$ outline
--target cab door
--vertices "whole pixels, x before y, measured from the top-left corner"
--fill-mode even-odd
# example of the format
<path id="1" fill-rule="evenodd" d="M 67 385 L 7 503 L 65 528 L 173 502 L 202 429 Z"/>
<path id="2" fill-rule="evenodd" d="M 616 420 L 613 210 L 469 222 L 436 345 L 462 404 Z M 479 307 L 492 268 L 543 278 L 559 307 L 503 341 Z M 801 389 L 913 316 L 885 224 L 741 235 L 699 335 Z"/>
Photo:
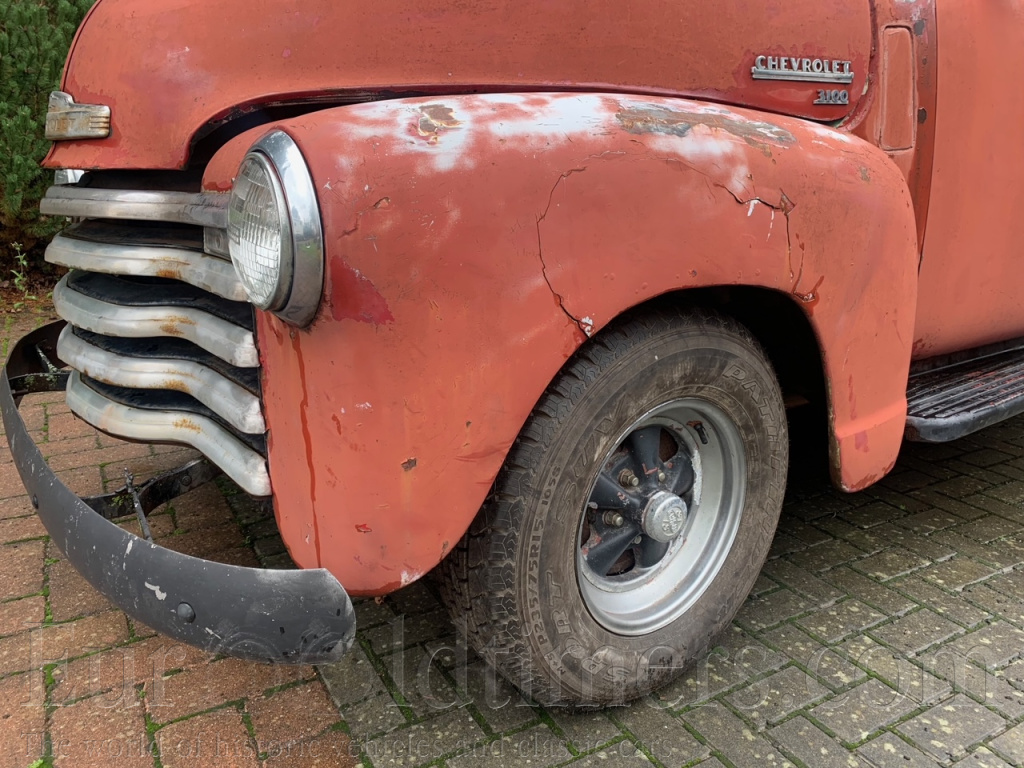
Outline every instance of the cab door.
<path id="1" fill-rule="evenodd" d="M 930 204 L 922 255 L 914 357 L 918 359 L 1024 336 L 1024 96 L 1024 2 L 1020 0 L 937 0 L 938 82 L 935 148 Z"/>

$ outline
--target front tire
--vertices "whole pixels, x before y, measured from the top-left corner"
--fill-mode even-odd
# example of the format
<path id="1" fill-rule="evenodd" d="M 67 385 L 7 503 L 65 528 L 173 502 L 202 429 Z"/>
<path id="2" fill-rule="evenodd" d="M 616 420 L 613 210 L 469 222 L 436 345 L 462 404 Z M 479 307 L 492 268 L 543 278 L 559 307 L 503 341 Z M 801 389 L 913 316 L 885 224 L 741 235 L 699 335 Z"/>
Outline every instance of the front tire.
<path id="1" fill-rule="evenodd" d="M 470 645 L 527 695 L 547 705 L 597 706 L 630 701 L 666 683 L 703 655 L 739 610 L 765 559 L 779 517 L 788 461 L 788 438 L 781 394 L 769 361 L 748 331 L 730 318 L 705 312 L 668 312 L 626 318 L 587 343 L 564 368 L 537 405 L 510 452 L 489 497 L 465 537 L 441 567 L 442 590 L 453 617 L 465 629 Z"/>

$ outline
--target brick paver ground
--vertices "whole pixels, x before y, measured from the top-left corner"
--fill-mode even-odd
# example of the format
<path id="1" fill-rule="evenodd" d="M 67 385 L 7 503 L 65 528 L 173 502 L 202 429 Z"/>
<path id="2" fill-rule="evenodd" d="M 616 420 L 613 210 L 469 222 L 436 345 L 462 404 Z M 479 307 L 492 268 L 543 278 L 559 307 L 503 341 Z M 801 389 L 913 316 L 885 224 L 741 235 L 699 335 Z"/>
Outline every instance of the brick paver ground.
<path id="1" fill-rule="evenodd" d="M 868 491 L 848 496 L 832 490 L 820 472 L 794 473 L 773 551 L 748 601 L 720 645 L 682 679 L 632 707 L 574 714 L 525 701 L 461 645 L 428 580 L 380 601 L 359 601 L 359 642 L 343 661 L 330 667 L 273 667 L 205 655 L 160 636 L 115 610 L 67 565 L 32 513 L 4 444 L 0 456 L 0 766 L 327 766 L 487 768 L 494 766 L 707 766 L 835 766 L 1003 768 L 1024 763 L 1024 417 L 945 446 L 907 445 L 893 474 Z M 211 484 L 180 498 L 151 516 L 154 537 L 173 549 L 234 564 L 288 565 L 269 513 L 226 484 Z M 69 414 L 61 395 L 36 395 L 22 409 L 51 466 L 80 494 L 116 488 L 126 465 L 140 478 L 179 464 L 188 450 L 127 444 L 99 435 Z M 0 331 L 1 348 L 42 318 L 10 315 Z"/>

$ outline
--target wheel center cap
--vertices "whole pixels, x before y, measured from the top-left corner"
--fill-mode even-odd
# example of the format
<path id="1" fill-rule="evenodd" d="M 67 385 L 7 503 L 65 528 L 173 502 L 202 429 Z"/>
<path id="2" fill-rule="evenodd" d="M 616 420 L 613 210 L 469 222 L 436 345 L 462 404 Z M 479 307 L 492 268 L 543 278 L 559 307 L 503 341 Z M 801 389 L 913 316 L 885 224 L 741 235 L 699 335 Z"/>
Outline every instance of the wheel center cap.
<path id="1" fill-rule="evenodd" d="M 677 495 L 664 491 L 658 491 L 651 496 L 646 505 L 642 514 L 642 524 L 644 532 L 649 536 L 657 541 L 665 543 L 672 541 L 681 531 L 686 520 L 687 506 L 684 500 Z"/>

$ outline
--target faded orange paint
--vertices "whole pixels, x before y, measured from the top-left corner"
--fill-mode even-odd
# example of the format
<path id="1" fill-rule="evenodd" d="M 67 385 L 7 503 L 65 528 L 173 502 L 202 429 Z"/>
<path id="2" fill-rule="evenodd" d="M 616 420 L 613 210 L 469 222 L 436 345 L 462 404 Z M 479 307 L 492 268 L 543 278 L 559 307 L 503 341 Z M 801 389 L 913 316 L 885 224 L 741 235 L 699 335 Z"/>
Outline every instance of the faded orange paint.
<path id="1" fill-rule="evenodd" d="M 883 146 L 887 122 L 902 109 L 917 109 L 910 148 L 890 149 L 886 153 L 905 175 L 915 210 L 919 243 L 923 242 L 927 221 L 931 189 L 937 90 L 937 47 L 938 39 L 934 0 L 879 0 L 874 4 L 876 35 L 880 40 L 890 37 L 890 45 L 879 44 L 871 61 L 871 80 L 874 85 L 842 126 L 875 146 Z M 894 49 L 891 43 L 898 45 L 903 41 L 891 38 L 891 34 L 904 31 L 911 36 L 910 69 L 908 73 L 907 52 L 901 48 Z M 896 91 L 904 93 L 909 104 L 899 102 Z"/>
<path id="2" fill-rule="evenodd" d="M 300 332 L 261 312 L 259 334 L 271 452 L 270 470 L 284 537 L 299 564 L 327 566 L 353 594 L 381 594 L 428 571 L 467 527 L 539 394 L 579 345 L 627 308 L 669 291 L 712 285 L 757 285 L 787 294 L 804 309 L 822 347 L 830 390 L 838 481 L 855 489 L 880 476 L 894 461 L 902 438 L 918 258 L 913 210 L 903 177 L 883 153 L 858 139 L 801 121 L 690 101 L 591 94 L 529 94 L 399 100 L 336 108 L 277 124 L 295 138 L 312 169 L 323 215 L 328 264 L 324 307 L 311 328 Z M 422 120 L 443 110 L 447 128 L 423 132 Z"/>
<path id="3" fill-rule="evenodd" d="M 939 87 L 931 205 L 921 264 L 920 295 L 915 332 L 915 357 L 929 357 L 1024 335 L 1024 304 L 1021 300 L 1021 254 L 1024 241 L 1024 189 L 1020 177 L 1024 162 L 1024 143 L 1020 138 L 1020 126 L 1024 124 L 1024 101 L 1020 97 L 1019 75 L 1024 68 L 1024 5 L 980 0 L 949 0 L 938 5 L 941 40 L 938 62 Z"/>
<path id="4" fill-rule="evenodd" d="M 872 40 L 869 1 L 825 3 L 815 0 L 720 1 L 709 14 L 706 5 L 672 0 L 635 0 L 627 4 L 605 0 L 570 0 L 553 4 L 542 0 L 454 2 L 450 0 L 380 0 L 373 3 L 283 0 L 265 8 L 244 0 L 222 0 L 199 7 L 192 3 L 145 0 L 99 0 L 76 40 L 61 87 L 82 103 L 101 103 L 112 107 L 112 132 L 108 139 L 57 143 L 46 161 L 49 167 L 96 168 L 184 168 L 192 141 L 203 128 L 244 115 L 263 105 L 308 101 L 311 106 L 414 93 L 426 94 L 573 89 L 692 96 L 822 120 L 837 120 L 848 114 L 865 87 Z M 815 84 L 751 79 L 751 68 L 758 55 L 851 61 L 854 74 L 851 106 L 814 106 Z"/>

